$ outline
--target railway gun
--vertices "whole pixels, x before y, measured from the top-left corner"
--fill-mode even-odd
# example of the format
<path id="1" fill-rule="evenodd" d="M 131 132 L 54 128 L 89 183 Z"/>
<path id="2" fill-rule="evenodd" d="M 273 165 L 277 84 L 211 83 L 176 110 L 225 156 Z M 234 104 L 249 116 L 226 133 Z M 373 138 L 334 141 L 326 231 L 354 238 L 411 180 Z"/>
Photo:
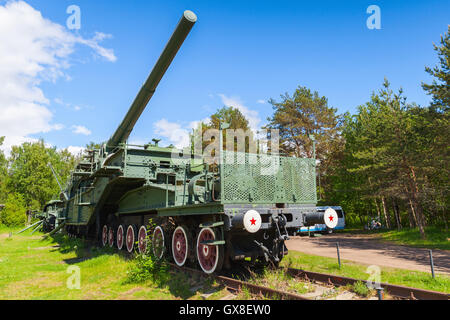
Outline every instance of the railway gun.
<path id="1" fill-rule="evenodd" d="M 144 146 L 134 146 L 127 143 L 128 138 L 140 116 L 149 102 L 162 78 L 197 20 L 196 15 L 190 11 L 185 11 L 172 36 L 121 123 L 108 141 L 98 150 L 88 150 L 73 171 L 65 190 L 61 190 L 61 198 L 46 204 L 43 214 L 46 221 L 46 231 L 63 226 L 64 230 L 71 235 L 98 240 L 101 245 L 115 247 L 120 250 L 145 252 L 149 244 L 156 259 L 172 259 L 177 265 L 198 264 L 204 273 L 213 273 L 230 266 L 231 262 L 249 258 L 255 262 L 278 264 L 287 253 L 285 241 L 301 227 L 324 223 L 331 229 L 336 226 L 338 217 L 333 209 L 317 213 L 316 172 L 316 160 L 281 156 L 277 154 L 253 154 L 219 150 L 219 164 L 210 166 L 201 154 L 186 150 L 160 146 L 158 139 Z M 276 164 L 276 170 L 268 174 L 265 169 L 267 162 Z M 147 243 L 147 234 L 151 235 L 151 243 Z"/>

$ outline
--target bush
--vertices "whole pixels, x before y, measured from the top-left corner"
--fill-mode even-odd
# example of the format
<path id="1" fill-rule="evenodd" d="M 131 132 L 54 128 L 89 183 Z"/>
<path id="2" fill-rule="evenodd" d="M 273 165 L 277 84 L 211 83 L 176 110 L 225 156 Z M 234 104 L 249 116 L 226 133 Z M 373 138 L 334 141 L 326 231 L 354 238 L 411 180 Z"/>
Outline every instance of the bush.
<path id="1" fill-rule="evenodd" d="M 26 205 L 23 198 L 20 194 L 12 193 L 14 194 L 9 194 L 5 203 L 5 207 L 0 213 L 0 223 L 8 227 L 12 227 L 23 226 L 26 222 Z"/>
<path id="2" fill-rule="evenodd" d="M 352 285 L 352 291 L 359 295 L 359 296 L 366 297 L 370 295 L 371 294 L 371 290 L 368 288 L 366 284 L 361 281 L 359 281 Z"/>
<path id="3" fill-rule="evenodd" d="M 136 255 L 138 256 L 134 259 L 133 263 L 127 271 L 127 276 L 126 283 L 140 283 L 145 282 L 149 280 L 156 283 L 161 283 L 167 280 L 169 267 L 165 261 L 157 259 L 153 254 L 152 245 L 153 244 L 152 237 L 153 232 L 151 231 L 155 229 L 156 223 L 151 219 L 147 228 L 147 242 L 148 244 L 146 253 Z"/>
<path id="4" fill-rule="evenodd" d="M 139 254 L 127 272 L 127 278 L 126 283 L 140 283 L 145 282 L 150 280 L 155 282 L 159 282 L 168 269 L 168 267 L 163 261 L 158 261 L 150 255 Z"/>

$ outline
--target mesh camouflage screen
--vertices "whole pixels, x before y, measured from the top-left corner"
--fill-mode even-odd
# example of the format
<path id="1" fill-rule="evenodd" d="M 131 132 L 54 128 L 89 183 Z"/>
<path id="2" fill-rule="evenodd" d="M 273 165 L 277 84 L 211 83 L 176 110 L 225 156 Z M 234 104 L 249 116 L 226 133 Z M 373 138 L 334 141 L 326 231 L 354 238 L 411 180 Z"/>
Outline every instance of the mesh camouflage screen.
<path id="1" fill-rule="evenodd" d="M 222 194 L 222 203 L 254 204 L 293 203 L 317 204 L 316 186 L 315 159 L 310 159 L 248 154 L 233 152 L 224 152 L 223 156 L 224 160 L 221 168 Z"/>

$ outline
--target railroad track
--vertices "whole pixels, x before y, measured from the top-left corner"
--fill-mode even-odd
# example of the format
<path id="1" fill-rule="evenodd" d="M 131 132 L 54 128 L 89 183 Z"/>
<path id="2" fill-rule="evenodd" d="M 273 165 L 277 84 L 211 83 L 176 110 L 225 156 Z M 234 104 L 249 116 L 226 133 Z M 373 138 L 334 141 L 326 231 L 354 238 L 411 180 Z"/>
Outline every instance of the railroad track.
<path id="1" fill-rule="evenodd" d="M 221 275 L 209 275 L 232 291 L 239 291 L 244 287 L 251 293 L 257 296 L 272 297 L 272 298 L 290 300 L 312 300 L 299 294 L 292 293 L 257 285 L 252 283 Z M 384 292 L 397 299 L 418 300 L 450 300 L 450 294 L 396 285 L 381 283 L 380 285 Z M 318 282 L 327 285 L 337 287 L 355 284 L 357 282 L 366 282 L 362 280 L 328 274 L 312 272 L 298 269 L 289 268 L 285 271 L 294 278 L 300 278 L 310 282 Z M 174 264 L 170 264 L 174 269 L 187 271 L 205 277 L 209 277 L 201 271 L 196 269 L 185 267 L 181 268 Z"/>
<path id="2" fill-rule="evenodd" d="M 402 299 L 417 300 L 450 300 L 450 294 L 427 290 L 383 283 L 380 283 L 381 288 L 391 296 Z M 363 280 L 333 275 L 313 272 L 297 269 L 288 268 L 286 273 L 296 278 L 303 278 L 307 280 L 319 282 L 336 286 L 341 286 L 352 285 L 359 281 L 366 282 Z"/>
<path id="3" fill-rule="evenodd" d="M 237 292 L 244 288 L 245 288 L 251 293 L 257 296 L 261 296 L 289 300 L 311 300 L 300 295 L 266 287 L 254 284 L 244 281 L 221 275 L 207 275 L 202 271 L 195 269 L 187 267 L 179 267 L 175 264 L 169 263 L 170 266 L 177 270 L 182 271 L 188 271 L 201 277 L 212 277 L 218 282 L 222 284 L 232 291 Z"/>

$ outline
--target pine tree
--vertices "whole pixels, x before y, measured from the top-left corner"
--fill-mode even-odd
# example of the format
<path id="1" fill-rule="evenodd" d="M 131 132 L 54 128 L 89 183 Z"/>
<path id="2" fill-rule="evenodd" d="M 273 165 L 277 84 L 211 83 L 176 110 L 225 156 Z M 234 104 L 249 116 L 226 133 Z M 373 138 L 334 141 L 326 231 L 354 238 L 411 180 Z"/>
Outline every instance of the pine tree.
<path id="1" fill-rule="evenodd" d="M 292 97 L 287 93 L 281 96 L 282 100 L 278 102 L 273 99 L 269 101 L 272 105 L 274 110 L 274 115 L 268 119 L 269 123 L 266 129 L 278 129 L 280 136 L 280 151 L 292 156 L 313 158 L 313 143 L 309 135 L 313 135 L 316 140 L 316 155 L 318 160 L 322 162 L 322 168 L 326 168 L 325 164 L 335 149 L 340 147 L 342 143 L 340 139 L 340 131 L 342 123 L 342 117 L 337 114 L 337 109 L 328 106 L 328 100 L 325 96 L 320 96 L 317 91 L 313 92 L 309 89 L 305 87 L 298 87 Z"/>
<path id="2" fill-rule="evenodd" d="M 433 97 L 432 107 L 445 111 L 448 111 L 450 104 L 450 26 L 449 24 L 447 33 L 442 36 L 441 35 L 440 46 L 434 45 L 434 50 L 438 53 L 439 65 L 434 67 L 435 68 L 426 67 L 425 71 L 435 78 L 431 84 L 421 84 L 424 90 Z"/>

